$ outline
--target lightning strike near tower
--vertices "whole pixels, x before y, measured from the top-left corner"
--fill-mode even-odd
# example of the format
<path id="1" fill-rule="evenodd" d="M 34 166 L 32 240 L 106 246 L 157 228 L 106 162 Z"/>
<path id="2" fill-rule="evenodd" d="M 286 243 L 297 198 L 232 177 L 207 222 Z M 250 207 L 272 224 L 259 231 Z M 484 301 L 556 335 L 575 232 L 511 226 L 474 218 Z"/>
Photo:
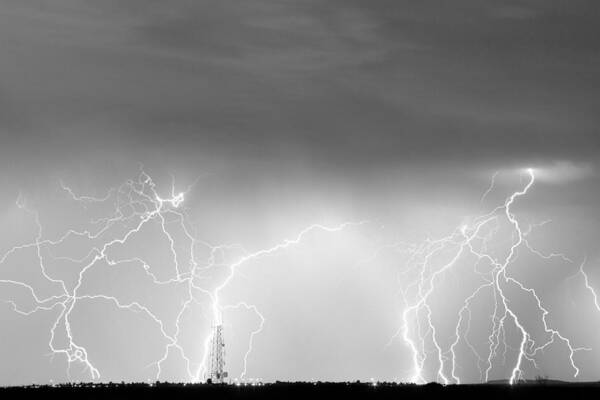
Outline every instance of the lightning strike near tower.
<path id="1" fill-rule="evenodd" d="M 315 391 L 364 394 L 447 393 L 463 398 L 476 392 L 525 393 L 532 387 L 600 388 L 600 0 L 369 0 L 203 0 L 14 0 L 0 0 L 0 396 L 46 387 L 63 400 L 101 388 L 150 393 L 242 394 L 308 397 Z"/>
<path id="2" fill-rule="evenodd" d="M 200 239 L 186 206 L 186 197 L 194 185 L 177 192 L 174 180 L 166 197 L 151 176 L 142 169 L 137 176 L 99 197 L 78 194 L 62 180 L 59 187 L 70 201 L 86 210 L 97 205 L 108 206 L 110 212 L 91 221 L 89 229 L 69 229 L 55 237 L 47 237 L 40 215 L 21 193 L 16 200 L 17 209 L 34 222 L 37 232 L 32 240 L 11 248 L 0 257 L 0 268 L 23 252 L 34 251 L 37 268 L 47 286 L 54 288 L 54 294 L 42 294 L 39 287 L 22 280 L 0 278 L 0 285 L 24 291 L 28 300 L 1 297 L 14 312 L 24 317 L 42 313 L 56 316 L 48 332 L 47 346 L 52 356 L 66 359 L 69 380 L 73 367 L 82 367 L 90 380 L 102 380 L 103 373 L 88 345 L 81 342 L 73 319 L 77 309 L 89 303 L 103 304 L 123 312 L 143 315 L 162 339 L 159 354 L 146 368 L 153 368 L 155 380 L 160 380 L 170 357 L 177 355 L 182 361 L 187 381 L 220 383 L 245 381 L 250 373 L 256 339 L 269 321 L 257 305 L 244 300 L 232 303 L 224 302 L 224 292 L 241 273 L 245 265 L 284 252 L 317 232 L 332 234 L 367 222 L 345 222 L 335 226 L 312 224 L 301 230 L 293 237 L 259 250 L 249 251 L 239 244 L 215 245 Z M 535 288 L 519 277 L 518 271 L 526 267 L 516 261 L 526 253 L 543 261 L 556 260 L 568 267 L 573 267 L 573 260 L 562 253 L 537 249 L 531 242 L 532 235 L 551 221 L 526 225 L 516 216 L 518 207 L 536 187 L 536 169 L 520 171 L 522 187 L 504 196 L 504 201 L 487 212 L 460 225 L 446 236 L 417 243 L 400 242 L 383 246 L 360 264 L 375 264 L 386 250 L 397 249 L 407 261 L 397 271 L 402 306 L 398 330 L 388 345 L 396 340 L 408 349 L 411 367 L 409 381 L 422 384 L 432 380 L 447 384 L 463 382 L 470 357 L 481 382 L 503 375 L 512 384 L 528 379 L 540 369 L 539 359 L 547 350 L 560 349 L 574 379 L 582 372 L 577 355 L 592 349 L 579 343 L 552 323 L 553 311 Z M 126 268 L 139 270 L 156 288 L 173 287 L 184 293 L 182 300 L 170 321 L 142 299 L 125 299 L 110 293 L 90 290 L 88 285 L 103 263 L 116 272 Z M 234 310 L 251 314 L 260 321 L 250 332 L 241 355 L 240 375 L 229 378 L 225 334 L 230 326 L 223 313 Z M 150 225 L 158 228 L 172 266 L 167 275 L 158 273 L 153 263 L 138 255 L 118 256 L 117 248 L 128 245 Z M 186 332 L 183 322 L 196 305 L 203 305 L 203 323 L 211 327 L 196 340 L 198 345 L 191 349 L 181 341 Z M 74 283 L 59 276 L 47 265 L 51 262 L 69 262 L 79 266 Z M 584 260 L 576 271 L 596 310 L 600 311 L 596 292 L 586 272 Z M 83 256 L 54 255 L 54 251 L 74 240 L 85 243 Z M 456 310 L 443 318 L 451 333 L 440 324 L 439 303 L 458 301 Z M 481 206 L 497 189 L 498 171 L 480 200 Z M 443 286 L 455 279 L 468 291 L 445 292 Z M 524 313 L 521 304 L 526 301 L 534 306 L 534 315 Z M 483 322 L 474 320 L 481 317 L 482 309 L 488 310 Z M 470 284 L 465 277 L 468 271 L 475 278 Z M 484 338 L 484 347 L 479 344 L 476 334 Z"/>
<path id="3" fill-rule="evenodd" d="M 112 205 L 111 215 L 91 220 L 92 229 L 84 230 L 69 229 L 57 238 L 46 238 L 38 212 L 29 207 L 24 196 L 20 195 L 16 201 L 17 207 L 33 219 L 37 228 L 37 234 L 33 241 L 12 247 L 0 257 L 0 267 L 20 252 L 33 249 L 37 255 L 38 267 L 48 285 L 59 285 L 60 294 L 43 297 L 31 284 L 13 279 L 0 279 L 0 284 L 25 289 L 33 302 L 32 308 L 11 298 L 2 298 L 18 315 L 29 316 L 39 313 L 58 313 L 48 333 L 48 346 L 52 356 L 63 356 L 68 364 L 67 373 L 69 377 L 71 368 L 76 365 L 82 366 L 92 380 L 102 379 L 102 372 L 86 347 L 77 340 L 72 325 L 72 316 L 75 309 L 85 302 L 105 303 L 120 310 L 135 313 L 142 313 L 155 327 L 164 340 L 163 354 L 148 366 L 155 368 L 155 379 L 160 380 L 166 360 L 174 351 L 183 359 L 188 381 L 199 382 L 210 379 L 214 382 L 225 382 L 225 347 L 223 329 L 223 310 L 239 308 L 257 315 L 261 322 L 257 329 L 251 332 L 240 378 L 245 379 L 255 336 L 260 333 L 266 320 L 256 306 L 245 302 L 234 304 L 222 304 L 221 293 L 235 277 L 237 270 L 249 261 L 275 254 L 299 243 L 307 236 L 317 231 L 334 233 L 365 222 L 348 222 L 335 226 L 316 224 L 306 227 L 294 239 L 287 239 L 269 248 L 250 252 L 237 245 L 212 245 L 198 238 L 184 205 L 186 195 L 191 188 L 177 193 L 173 182 L 169 196 L 163 197 L 153 179 L 142 168 L 137 178 L 111 189 L 102 197 L 79 195 L 61 180 L 60 186 L 73 202 L 85 208 L 93 204 Z M 101 293 L 87 293 L 84 287 L 91 274 L 102 261 L 112 268 L 136 268 L 142 270 L 155 287 L 176 286 L 184 288 L 185 298 L 175 315 L 174 326 L 170 326 L 149 306 L 140 301 L 123 301 L 117 296 Z M 110 253 L 116 246 L 125 245 L 150 224 L 158 226 L 170 252 L 174 267 L 168 278 L 160 277 L 155 273 L 152 264 L 140 257 L 119 258 Z M 193 304 L 200 304 L 203 298 L 210 299 L 208 318 L 212 328 L 205 338 L 198 340 L 204 343 L 201 354 L 193 354 L 181 344 L 182 320 Z M 65 280 L 53 276 L 47 271 L 46 263 L 49 259 L 75 263 L 81 265 L 75 284 L 71 287 Z M 90 251 L 83 257 L 53 256 L 51 250 L 75 238 L 86 242 Z M 205 279 L 215 268 L 226 267 L 228 274 L 213 288 L 204 286 Z M 244 254 L 232 262 L 224 263 L 220 256 L 229 249 L 243 250 Z M 197 248 L 207 249 L 209 256 L 205 259 L 199 259 Z M 177 249 L 187 244 L 187 258 L 182 258 Z M 174 234 L 174 225 L 183 233 L 183 240 Z"/>

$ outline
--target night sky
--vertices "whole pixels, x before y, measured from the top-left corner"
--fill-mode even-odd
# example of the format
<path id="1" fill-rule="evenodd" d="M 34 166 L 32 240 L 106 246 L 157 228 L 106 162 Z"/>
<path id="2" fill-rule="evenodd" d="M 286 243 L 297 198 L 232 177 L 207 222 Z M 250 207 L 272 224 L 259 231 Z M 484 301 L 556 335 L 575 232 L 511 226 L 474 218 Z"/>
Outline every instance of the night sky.
<path id="1" fill-rule="evenodd" d="M 57 240 L 69 230 L 94 229 L 93 219 L 110 216 L 110 209 L 72 199 L 70 194 L 100 197 L 145 171 L 162 197 L 184 190 L 186 212 L 199 244 L 197 257 L 207 260 L 210 246 L 240 244 L 222 259 L 234 264 L 242 248 L 250 254 L 294 238 L 309 225 L 369 221 L 336 232 L 312 231 L 296 246 L 247 262 L 222 295 L 228 305 L 244 301 L 257 305 L 265 319 L 264 330 L 255 336 L 245 376 L 270 380 L 408 380 L 411 376 L 411 354 L 403 340 L 391 339 L 401 324 L 403 304 L 397 293 L 403 284 L 397 274 L 408 260 L 399 243 L 420 243 L 442 237 L 498 206 L 527 183 L 526 168 L 533 168 L 537 179 L 529 192 L 515 203 L 513 211 L 530 234 L 530 243 L 543 254 L 562 253 L 568 260 L 519 254 L 513 271 L 539 294 L 550 312 L 547 321 L 571 339 L 574 346 L 589 348 L 574 355 L 582 372 L 575 378 L 564 345 L 552 346 L 540 356 L 537 370 L 528 364 L 524 375 L 595 381 L 600 377 L 600 314 L 579 270 L 583 261 L 591 286 L 600 289 L 600 23 L 600 5 L 597 1 L 563 0 L 356 1 L 126 0 L 19 0 L 0 2 L 0 256 L 15 246 L 46 239 Z M 13 303 L 31 309 L 31 294 L 1 280 L 20 280 L 44 296 L 60 295 L 60 285 L 39 275 L 41 264 L 57 279 L 73 282 L 81 266 L 64 258 L 84 257 L 90 244 L 76 238 L 66 243 L 16 251 L 0 263 L 0 301 L 0 322 L 0 385 L 91 379 L 90 372 L 77 362 L 69 365 L 64 354 L 52 355 L 47 341 L 61 307 L 24 316 L 13 311 Z M 163 340 L 147 317 L 102 303 L 84 302 L 73 310 L 73 337 L 84 345 L 102 380 L 156 380 L 156 368 L 148 365 L 162 356 Z M 102 260 L 90 269 L 82 290 L 107 293 L 126 300 L 146 299 L 170 330 L 183 295 L 179 285 L 151 285 L 137 266 L 123 266 L 119 275 Z M 224 315 L 228 371 L 239 378 L 249 338 L 260 322 L 255 312 L 242 308 Z M 189 309 L 181 339 L 196 369 L 211 322 L 206 298 Z M 439 311 L 446 298 L 465 299 L 462 290 L 474 279 L 457 270 L 448 277 L 432 307 L 434 320 L 451 343 L 458 309 Z M 171 261 L 168 244 L 153 227 L 134 238 L 124 258 L 145 257 L 159 271 Z M 164 364 L 160 380 L 190 381 L 183 358 L 174 351 Z M 480 381 L 476 357 L 462 344 L 461 381 Z M 489 325 L 474 323 L 472 345 L 484 354 Z M 506 366 L 494 368 L 489 379 L 507 379 L 515 361 L 510 349 Z M 529 301 L 514 295 L 526 321 L 540 316 Z M 425 380 L 438 380 L 434 354 L 425 363 Z M 498 255 L 515 235 L 501 225 Z M 518 347 L 518 334 L 511 328 L 505 335 Z M 477 312 L 486 315 L 490 303 L 482 300 Z M 56 347 L 66 344 L 57 332 Z M 482 199 L 494 176 L 492 191 Z M 209 280 L 223 279 L 218 270 Z"/>

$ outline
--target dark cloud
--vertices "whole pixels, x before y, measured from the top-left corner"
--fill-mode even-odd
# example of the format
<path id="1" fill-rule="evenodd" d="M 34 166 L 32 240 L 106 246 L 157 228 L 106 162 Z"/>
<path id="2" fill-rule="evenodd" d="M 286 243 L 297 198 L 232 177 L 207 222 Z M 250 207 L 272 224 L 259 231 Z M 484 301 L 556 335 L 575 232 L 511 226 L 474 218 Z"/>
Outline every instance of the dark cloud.
<path id="1" fill-rule="evenodd" d="M 593 158 L 598 152 L 597 120 L 600 50 L 596 2 L 482 1 L 365 2 L 219 1 L 199 2 L 180 0 L 167 3 L 151 1 L 76 2 L 64 0 L 52 6 L 33 0 L 3 6 L 1 31 L 6 55 L 0 64 L 2 113 L 1 128 L 7 145 L 17 133 L 37 140 L 42 133 L 59 142 L 110 131 L 104 144 L 110 146 L 114 140 L 144 143 L 177 151 L 190 149 L 249 157 L 277 157 L 278 152 L 297 153 L 325 164 L 376 165 L 420 160 L 446 162 L 523 160 L 531 157 L 556 159 Z"/>

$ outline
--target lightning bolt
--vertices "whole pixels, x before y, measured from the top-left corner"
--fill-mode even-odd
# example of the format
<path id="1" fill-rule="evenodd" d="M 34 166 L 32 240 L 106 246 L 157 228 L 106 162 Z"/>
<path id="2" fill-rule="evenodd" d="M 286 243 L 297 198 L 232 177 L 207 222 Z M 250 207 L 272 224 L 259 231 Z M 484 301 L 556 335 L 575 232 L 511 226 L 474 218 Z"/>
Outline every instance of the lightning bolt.
<path id="1" fill-rule="evenodd" d="M 254 339 L 262 330 L 266 320 L 256 306 L 245 302 L 232 305 L 222 304 L 222 292 L 236 276 L 236 271 L 247 262 L 271 255 L 298 244 L 307 236 L 317 231 L 334 233 L 366 222 L 347 222 L 334 227 L 316 224 L 306 227 L 293 239 L 287 239 L 269 248 L 252 252 L 244 251 L 244 255 L 234 262 L 224 264 L 221 260 L 223 253 L 233 249 L 244 249 L 238 245 L 213 245 L 198 238 L 187 209 L 184 205 L 185 197 L 198 180 L 184 191 L 176 192 L 174 177 L 169 196 L 162 196 L 152 178 L 141 167 L 137 177 L 111 189 L 102 197 L 79 195 L 61 180 L 59 185 L 72 201 L 86 209 L 93 205 L 113 204 L 114 208 L 109 216 L 90 220 L 92 229 L 79 231 L 72 229 L 55 239 L 44 238 L 42 225 L 38 213 L 27 206 L 24 196 L 20 194 L 16 202 L 18 208 L 32 215 L 37 228 L 37 235 L 33 241 L 12 247 L 0 257 L 0 267 L 12 257 L 27 249 L 35 249 L 40 270 L 46 283 L 59 285 L 60 293 L 47 297 L 41 297 L 30 283 L 9 279 L 0 279 L 0 284 L 26 289 L 33 300 L 34 308 L 26 309 L 13 299 L 4 299 L 16 313 L 27 317 L 39 312 L 59 310 L 58 315 L 50 329 L 48 345 L 53 356 L 62 355 L 68 361 L 67 374 L 71 380 L 70 370 L 73 364 L 82 364 L 92 380 L 100 379 L 101 375 L 87 349 L 76 340 L 72 326 L 73 311 L 81 302 L 105 302 L 122 311 L 141 313 L 153 322 L 165 342 L 161 357 L 149 365 L 155 368 L 157 381 L 161 377 L 163 364 L 172 352 L 178 352 L 184 361 L 189 381 L 200 381 L 204 379 L 211 333 L 206 336 L 202 355 L 189 354 L 180 342 L 182 331 L 182 319 L 193 304 L 201 305 L 203 299 L 210 299 L 210 320 L 212 325 L 222 324 L 224 309 L 241 308 L 256 314 L 260 320 L 259 328 L 251 332 L 240 379 L 244 379 L 247 374 L 248 361 L 253 348 Z M 175 317 L 174 330 L 166 324 L 151 307 L 139 301 L 125 302 L 114 296 L 101 293 L 83 293 L 84 283 L 90 277 L 90 271 L 102 261 L 112 268 L 131 264 L 142 269 L 155 285 L 183 285 L 186 296 Z M 111 256 L 109 251 L 116 246 L 125 244 L 146 226 L 156 222 L 169 247 L 174 267 L 170 278 L 160 280 L 147 261 L 139 257 L 118 259 Z M 52 276 L 44 265 L 49 257 L 81 264 L 75 284 L 71 289 L 66 281 Z M 82 238 L 93 244 L 87 255 L 81 258 L 46 255 L 43 250 L 63 244 L 71 238 Z M 224 265 L 228 270 L 226 277 L 213 289 L 205 288 L 202 282 L 208 272 Z M 188 242 L 189 258 L 182 260 L 175 247 Z M 179 240 L 170 229 L 174 224 L 183 232 L 184 240 Z M 197 253 L 198 246 L 209 250 L 207 259 L 201 260 Z M 58 346 L 59 327 L 63 327 L 66 345 Z"/>
<path id="2" fill-rule="evenodd" d="M 240 375 L 239 379 L 244 380 L 247 373 L 247 369 L 248 359 L 253 349 L 254 337 L 259 334 L 262 330 L 265 322 L 265 318 L 255 305 L 251 305 L 245 302 L 240 302 L 234 305 L 230 305 L 223 307 L 223 310 L 228 309 L 236 309 L 242 307 L 246 308 L 245 309 L 253 311 L 260 319 L 260 323 L 258 328 L 251 332 L 248 345 L 248 348 L 244 355 L 243 362 L 243 369 Z"/>
<path id="3" fill-rule="evenodd" d="M 589 282 L 589 279 L 587 274 L 584 269 L 584 266 L 586 262 L 585 258 L 584 260 L 580 266 L 579 272 L 581 273 L 584 278 L 584 284 L 586 288 L 591 294 L 593 299 L 593 303 L 596 309 L 600 312 L 600 305 L 598 301 L 598 297 L 596 292 Z"/>
<path id="4" fill-rule="evenodd" d="M 520 281 L 508 269 L 513 265 L 519 251 L 526 250 L 545 260 L 558 258 L 569 264 L 573 261 L 561 253 L 544 253 L 534 248 L 526 239 L 535 226 L 525 231 L 513 212 L 514 205 L 521 198 L 527 195 L 535 183 L 535 169 L 523 170 L 528 179 L 524 187 L 508 196 L 502 205 L 498 206 L 488 213 L 478 217 L 469 225 L 463 223 L 447 236 L 436 240 L 427 239 L 424 243 L 405 246 L 411 254 L 400 273 L 401 296 L 405 306 L 401 314 L 401 326 L 391 339 L 400 337 L 411 353 L 412 371 L 409 381 L 417 383 L 427 383 L 426 362 L 437 365 L 434 379 L 444 384 L 461 382 L 456 348 L 463 342 L 476 358 L 481 380 L 488 381 L 498 358 L 502 358 L 501 365 L 505 363 L 508 350 L 512 349 L 517 353 L 516 360 L 510 370 L 508 380 L 511 385 L 524 378 L 524 364 L 528 363 L 537 369 L 536 357 L 552 345 L 562 344 L 568 350 L 568 361 L 576 378 L 581 371 L 574 360 L 577 352 L 591 350 L 585 347 L 575 347 L 569 338 L 550 325 L 547 318 L 549 313 L 537 292 Z M 465 264 L 464 259 L 474 257 L 476 261 L 472 271 L 482 281 L 464 300 L 458 312 L 454 333 L 454 340 L 446 348 L 441 344 L 439 331 L 432 317 L 433 309 L 431 303 L 440 296 L 438 287 L 446 276 Z M 491 296 L 493 311 L 489 316 L 490 328 L 487 343 L 487 355 L 481 354 L 472 343 L 469 337 L 473 304 L 484 300 Z M 543 338 L 536 338 L 528 329 L 513 297 L 508 289 L 517 290 L 534 301 L 544 333 Z M 504 221 L 511 229 L 512 238 L 505 256 L 497 256 L 490 250 L 490 245 L 500 230 L 500 224 Z M 507 329 L 516 329 L 520 337 L 515 347 L 507 342 Z M 585 286 L 593 295 L 596 308 L 600 311 L 595 291 L 590 285 L 582 265 L 580 271 L 585 279 Z M 481 198 L 481 203 L 493 189 L 498 173 L 494 173 L 489 187 Z M 440 265 L 432 260 L 448 259 Z M 542 226 L 551 221 L 545 221 L 535 227 Z"/>
<path id="5" fill-rule="evenodd" d="M 499 171 L 496 171 L 492 176 L 490 183 L 490 185 L 487 189 L 483 194 L 480 199 L 480 203 L 483 203 L 484 201 L 487 197 L 493 190 L 495 186 L 495 182 L 497 177 L 499 173 Z"/>
<path id="6" fill-rule="evenodd" d="M 228 269 L 229 273 L 220 285 L 218 285 L 210 295 L 212 302 L 212 318 L 216 326 L 222 324 L 222 312 L 224 308 L 231 308 L 231 306 L 223 306 L 220 299 L 221 293 L 235 277 L 237 269 L 248 262 L 263 257 L 271 255 L 295 245 L 299 244 L 304 238 L 312 232 L 318 230 L 331 233 L 341 231 L 351 226 L 358 226 L 368 223 L 368 221 L 362 221 L 358 222 L 346 222 L 334 227 L 330 227 L 319 224 L 314 224 L 309 226 L 304 229 L 293 239 L 287 239 L 273 247 L 246 254 L 237 261 L 229 265 Z M 249 348 L 248 352 L 244 355 L 244 369 L 240 378 L 243 378 L 246 374 L 248 356 L 252 350 L 252 343 L 254 336 L 262 331 L 263 326 L 265 322 L 264 318 L 255 305 L 250 305 L 244 302 L 241 302 L 233 308 L 243 306 L 255 312 L 261 318 L 261 324 L 257 331 L 251 333 Z M 199 381 L 203 375 L 207 373 L 207 359 L 209 352 L 209 346 L 213 336 L 208 336 L 204 343 L 204 356 L 201 363 L 201 366 L 196 375 L 195 380 Z"/>

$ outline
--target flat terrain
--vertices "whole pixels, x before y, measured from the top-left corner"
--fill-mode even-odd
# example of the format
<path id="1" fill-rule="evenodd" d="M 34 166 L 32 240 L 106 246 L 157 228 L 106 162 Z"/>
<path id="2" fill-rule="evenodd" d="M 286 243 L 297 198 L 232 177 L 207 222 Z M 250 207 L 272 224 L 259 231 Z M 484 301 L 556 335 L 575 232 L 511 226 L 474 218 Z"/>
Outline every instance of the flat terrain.
<path id="1" fill-rule="evenodd" d="M 17 387 L 0 388 L 0 399 L 30 397 L 72 399 L 108 399 L 151 398 L 171 400 L 209 398 L 225 398 L 286 399 L 295 398 L 312 399 L 317 396 L 329 398 L 391 398 L 400 399 L 429 397 L 429 396 L 458 399 L 473 398 L 480 400 L 487 400 L 491 398 L 538 398 L 556 396 L 570 400 L 582 398 L 590 399 L 600 397 L 600 383 L 568 383 L 552 381 L 522 383 L 511 386 L 504 383 L 473 385 L 453 385 L 443 386 L 438 384 L 418 385 L 381 383 L 375 385 L 370 383 L 278 383 L 255 386 L 192 384 L 185 385 L 164 383 L 149 384 L 91 384 Z"/>

